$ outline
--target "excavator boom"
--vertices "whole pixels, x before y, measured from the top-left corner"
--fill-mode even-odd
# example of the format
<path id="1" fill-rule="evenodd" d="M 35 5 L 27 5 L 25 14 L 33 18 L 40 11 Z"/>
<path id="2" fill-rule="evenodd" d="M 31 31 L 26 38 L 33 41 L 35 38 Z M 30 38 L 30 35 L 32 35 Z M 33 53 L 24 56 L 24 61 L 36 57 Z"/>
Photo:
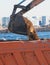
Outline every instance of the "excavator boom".
<path id="1" fill-rule="evenodd" d="M 24 14 L 25 13 L 37 5 L 44 1 L 45 0 L 23 0 L 23 1 L 16 5 L 14 5 L 14 8 L 12 14 L 14 14 L 15 13 L 17 8 L 19 8 L 19 10 L 17 10 L 17 13 L 21 13 Z"/>
<path id="2" fill-rule="evenodd" d="M 36 0 L 32 1 L 32 3 L 30 5 L 30 9 L 34 7 L 44 1 L 45 0 Z"/>

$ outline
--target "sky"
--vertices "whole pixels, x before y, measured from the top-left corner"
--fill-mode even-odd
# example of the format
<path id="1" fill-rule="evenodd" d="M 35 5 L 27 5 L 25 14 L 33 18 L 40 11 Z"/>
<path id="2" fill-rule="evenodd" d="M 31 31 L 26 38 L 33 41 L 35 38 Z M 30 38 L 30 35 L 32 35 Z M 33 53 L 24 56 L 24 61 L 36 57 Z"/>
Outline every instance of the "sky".
<path id="1" fill-rule="evenodd" d="M 50 16 L 50 0 L 46 0 L 37 6 L 33 8 L 28 12 L 25 14 L 23 15 L 29 18 L 33 16 L 44 16 L 42 15 L 46 16 Z M 0 0 L 0 21 L 2 17 L 9 17 L 11 14 L 13 9 L 13 5 L 18 3 L 23 0 Z"/>

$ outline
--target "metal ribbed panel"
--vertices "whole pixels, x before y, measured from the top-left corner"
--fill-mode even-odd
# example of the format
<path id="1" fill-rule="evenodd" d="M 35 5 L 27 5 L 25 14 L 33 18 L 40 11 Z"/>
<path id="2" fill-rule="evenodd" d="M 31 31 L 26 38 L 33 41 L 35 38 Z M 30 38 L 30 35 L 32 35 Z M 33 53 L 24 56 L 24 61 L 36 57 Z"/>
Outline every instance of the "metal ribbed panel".
<path id="1" fill-rule="evenodd" d="M 43 41 L 13 41 L 7 42 L 9 41 L 4 42 L 0 42 L 0 65 L 50 65 L 50 40 L 45 40 Z"/>

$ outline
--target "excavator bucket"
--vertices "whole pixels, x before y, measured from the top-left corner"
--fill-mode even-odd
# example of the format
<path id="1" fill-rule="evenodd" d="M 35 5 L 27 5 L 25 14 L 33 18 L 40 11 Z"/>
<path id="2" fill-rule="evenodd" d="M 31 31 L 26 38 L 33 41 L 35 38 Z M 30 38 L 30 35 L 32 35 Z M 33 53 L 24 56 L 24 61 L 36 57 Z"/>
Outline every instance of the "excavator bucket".
<path id="1" fill-rule="evenodd" d="M 28 11 L 36 5 L 37 5 L 43 1 L 45 0 L 26 0 L 21 3 L 17 5 L 14 5 L 14 7 L 11 17 L 10 15 L 10 20 L 8 28 L 10 32 L 16 33 L 17 34 L 21 34 L 31 36 L 34 40 L 34 38 L 37 39 L 38 39 L 38 37 L 36 33 L 32 23 L 30 22 L 32 21 L 30 21 L 21 15 L 24 15 L 22 14 Z M 19 10 L 18 13 L 15 14 L 17 8 L 21 8 L 20 12 Z M 30 29 L 31 29 L 31 30 L 30 31 Z M 33 30 L 32 31 L 32 29 L 33 29 Z M 36 37 L 35 38 L 35 36 L 36 36 Z"/>

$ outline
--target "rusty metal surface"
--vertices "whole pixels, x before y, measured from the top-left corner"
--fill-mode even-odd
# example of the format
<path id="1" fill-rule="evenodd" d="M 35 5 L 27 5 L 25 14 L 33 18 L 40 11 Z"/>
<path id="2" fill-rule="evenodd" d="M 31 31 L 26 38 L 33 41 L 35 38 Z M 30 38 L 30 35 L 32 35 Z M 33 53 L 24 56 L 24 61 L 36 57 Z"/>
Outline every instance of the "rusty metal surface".
<path id="1" fill-rule="evenodd" d="M 0 65 L 50 65 L 50 40 L 44 40 L 40 41 L 10 41 L 0 42 Z"/>

